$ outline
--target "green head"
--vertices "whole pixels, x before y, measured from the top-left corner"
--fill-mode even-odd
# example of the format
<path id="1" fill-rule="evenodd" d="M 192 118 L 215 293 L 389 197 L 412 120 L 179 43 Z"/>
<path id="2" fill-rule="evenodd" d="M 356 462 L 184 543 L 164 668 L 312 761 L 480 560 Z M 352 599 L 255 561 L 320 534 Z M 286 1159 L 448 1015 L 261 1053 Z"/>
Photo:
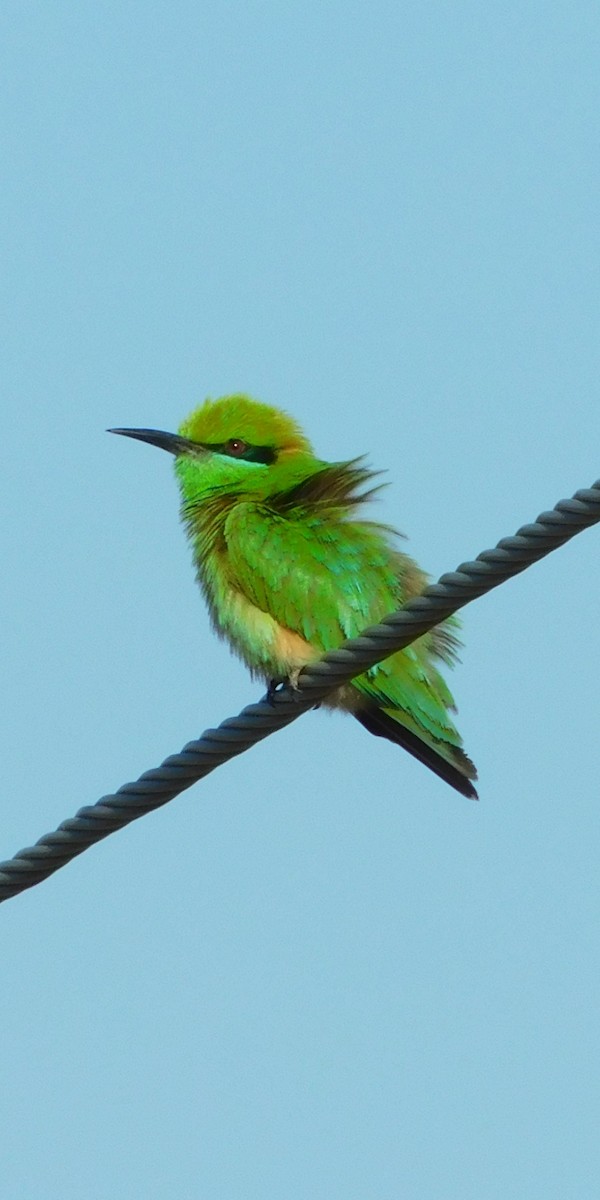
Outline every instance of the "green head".
<path id="1" fill-rule="evenodd" d="M 110 431 L 150 443 L 166 450 L 175 456 L 175 467 L 185 503 L 201 502 L 203 498 L 216 493 L 250 494 L 269 493 L 283 474 L 292 474 L 314 460 L 313 449 L 297 423 L 285 412 L 254 400 L 241 393 L 213 400 L 209 399 L 186 418 L 177 434 L 145 429 L 115 429 Z"/>

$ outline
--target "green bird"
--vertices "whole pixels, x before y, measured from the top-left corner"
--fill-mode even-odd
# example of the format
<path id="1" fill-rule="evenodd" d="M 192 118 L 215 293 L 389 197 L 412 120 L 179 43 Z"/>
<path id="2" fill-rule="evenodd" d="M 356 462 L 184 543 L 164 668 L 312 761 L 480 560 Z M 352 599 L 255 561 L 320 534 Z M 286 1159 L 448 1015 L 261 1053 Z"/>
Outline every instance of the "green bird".
<path id="1" fill-rule="evenodd" d="M 397 548 L 393 529 L 360 516 L 359 509 L 382 485 L 372 486 L 376 473 L 368 469 L 361 458 L 331 463 L 318 459 L 299 425 L 287 413 L 239 394 L 206 401 L 184 421 L 177 434 L 145 429 L 110 430 L 163 448 L 175 456 L 175 470 L 181 493 L 181 515 L 191 543 L 197 574 L 217 634 L 226 639 L 254 675 L 268 681 L 270 689 L 283 680 L 295 681 L 302 668 L 422 592 L 428 578 L 412 558 Z M 455 710 L 453 698 L 435 663 L 453 664 L 457 655 L 456 621 L 450 619 L 336 691 L 322 703 L 351 713 L 368 731 L 400 745 L 463 795 L 477 799 L 474 765 L 462 749 L 462 740 L 449 714 Z"/>

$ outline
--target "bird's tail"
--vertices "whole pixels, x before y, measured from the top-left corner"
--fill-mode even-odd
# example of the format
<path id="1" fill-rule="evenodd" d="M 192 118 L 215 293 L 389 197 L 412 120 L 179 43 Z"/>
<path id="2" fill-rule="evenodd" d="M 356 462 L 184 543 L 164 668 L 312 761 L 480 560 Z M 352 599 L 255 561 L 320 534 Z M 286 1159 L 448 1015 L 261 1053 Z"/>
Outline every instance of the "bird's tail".
<path id="1" fill-rule="evenodd" d="M 473 763 L 460 747 L 442 741 L 435 746 L 425 741 L 402 723 L 400 713 L 398 718 L 389 711 L 367 701 L 354 709 L 353 715 L 373 735 L 387 738 L 407 751 L 460 793 L 469 798 L 478 799 L 477 791 L 470 780 L 477 778 L 477 772 Z"/>

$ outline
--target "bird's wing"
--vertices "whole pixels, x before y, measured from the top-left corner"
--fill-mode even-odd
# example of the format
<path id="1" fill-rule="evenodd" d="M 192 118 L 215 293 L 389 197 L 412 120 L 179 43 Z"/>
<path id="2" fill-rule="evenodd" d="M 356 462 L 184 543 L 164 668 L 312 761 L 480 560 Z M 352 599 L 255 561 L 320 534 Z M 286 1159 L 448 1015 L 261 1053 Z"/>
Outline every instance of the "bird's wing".
<path id="1" fill-rule="evenodd" d="M 366 523 L 327 520 L 319 514 L 293 519 L 253 503 L 240 503 L 235 506 L 225 525 L 228 568 L 234 583 L 252 604 L 271 615 L 279 624 L 299 635 L 321 652 L 335 648 L 346 638 L 355 636 L 366 626 L 397 606 L 398 586 L 393 553 L 378 529 Z"/>
<path id="2" fill-rule="evenodd" d="M 255 606 L 271 615 L 281 626 L 299 635 L 321 653 L 338 647 L 344 639 L 354 637 L 403 603 L 416 590 L 413 576 L 417 575 L 422 588 L 424 577 L 411 559 L 392 550 L 379 526 L 353 521 L 330 521 L 317 514 L 290 521 L 251 503 L 237 505 L 226 525 L 229 570 L 234 574 L 236 585 Z M 454 706 L 451 693 L 432 661 L 436 651 L 427 635 L 355 680 L 353 685 L 379 706 L 405 710 L 417 719 L 422 730 L 442 739 L 458 735 L 447 713 Z"/>
<path id="3" fill-rule="evenodd" d="M 424 587 L 425 578 L 411 558 L 392 549 L 381 527 L 368 523 L 332 520 L 315 513 L 292 520 L 250 503 L 237 505 L 226 526 L 229 568 L 239 589 L 251 603 L 274 618 L 282 626 L 300 636 L 321 653 L 338 647 L 344 639 L 357 636 L 368 625 L 376 622 Z M 352 681 L 352 692 L 357 699 L 348 706 L 369 730 L 402 745 L 466 794 L 476 795 L 466 779 L 475 777 L 476 771 L 462 749 L 462 740 L 449 714 L 455 707 L 451 693 L 436 667 L 435 658 L 451 658 L 453 635 L 446 630 L 441 636 L 426 635 Z"/>

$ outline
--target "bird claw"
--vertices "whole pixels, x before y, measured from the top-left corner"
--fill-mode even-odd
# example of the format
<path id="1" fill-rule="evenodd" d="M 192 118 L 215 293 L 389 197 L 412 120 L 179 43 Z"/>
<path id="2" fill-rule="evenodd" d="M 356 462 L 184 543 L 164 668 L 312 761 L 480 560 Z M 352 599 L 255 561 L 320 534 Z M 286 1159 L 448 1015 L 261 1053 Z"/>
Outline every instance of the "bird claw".
<path id="1" fill-rule="evenodd" d="M 269 681 L 267 690 L 264 701 L 274 707 L 274 700 L 280 689 L 287 685 L 290 689 L 293 695 L 296 694 L 300 697 L 300 690 L 298 686 L 298 679 L 302 668 L 294 668 L 287 677 L 273 678 Z"/>
<path id="2" fill-rule="evenodd" d="M 273 678 L 269 680 L 267 691 L 264 698 L 264 701 L 271 706 L 274 707 L 274 699 L 280 687 L 284 685 L 287 681 L 283 678 Z"/>
<path id="3" fill-rule="evenodd" d="M 293 692 L 299 692 L 300 690 L 298 685 L 298 681 L 302 668 L 298 667 L 293 669 L 290 673 L 287 682 L 289 686 Z"/>

